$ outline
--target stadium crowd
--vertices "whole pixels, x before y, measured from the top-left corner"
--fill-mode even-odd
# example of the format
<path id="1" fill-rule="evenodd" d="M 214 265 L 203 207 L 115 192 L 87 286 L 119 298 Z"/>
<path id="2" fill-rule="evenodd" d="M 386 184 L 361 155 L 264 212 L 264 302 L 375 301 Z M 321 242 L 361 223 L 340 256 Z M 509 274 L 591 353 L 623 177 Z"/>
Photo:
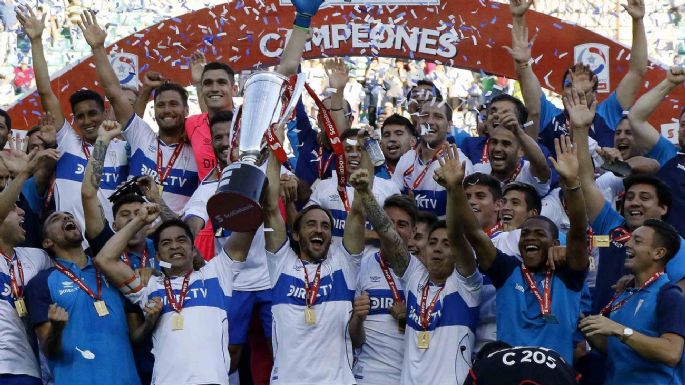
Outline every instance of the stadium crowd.
<path id="1" fill-rule="evenodd" d="M 162 73 L 144 72 L 139 90 L 122 88 L 104 49 L 108 33 L 95 12 L 82 7 L 71 13 L 76 34 L 89 47 L 104 95 L 88 89 L 76 91 L 63 106 L 51 88 L 44 35 L 54 33 L 37 9 L 18 4 L 15 15 L 31 51 L 31 69 L 44 114 L 36 127 L 16 127 L 5 109 L 0 114 L 0 160 L 0 283 L 0 384 L 282 384 L 680 384 L 684 384 L 685 306 L 685 217 L 685 167 L 685 110 L 673 112 L 680 125 L 678 147 L 660 135 L 648 120 L 664 98 L 685 82 L 685 68 L 671 66 L 662 81 L 637 98 L 648 64 L 645 0 L 628 0 L 621 11 L 630 19 L 632 43 L 628 72 L 606 100 L 597 102 L 598 77 L 582 62 L 569 67 L 564 77 L 561 107 L 550 102 L 532 68 L 533 28 L 525 19 L 533 0 L 511 0 L 511 54 L 519 83 L 490 78 L 485 93 L 482 78 L 428 63 L 336 58 L 302 64 L 302 53 L 322 0 L 295 0 L 294 25 L 275 72 L 288 78 L 302 69 L 312 86 L 311 97 L 299 102 L 291 119 L 265 136 L 256 164 L 268 181 L 260 202 L 265 222 L 254 232 L 232 232 L 211 222 L 207 204 L 240 160 L 236 73 L 224 62 L 208 62 L 200 52 L 193 55 L 190 72 L 202 113 L 189 115 L 188 91 Z M 474 111 L 473 130 L 456 129 L 455 111 Z M 290 143 L 290 159 L 282 157 L 275 144 Z M 154 124 L 143 119 L 149 99 L 154 109 Z M 28 129 L 25 140 L 13 140 L 13 130 Z M 454 88 L 454 76 L 470 86 Z"/>

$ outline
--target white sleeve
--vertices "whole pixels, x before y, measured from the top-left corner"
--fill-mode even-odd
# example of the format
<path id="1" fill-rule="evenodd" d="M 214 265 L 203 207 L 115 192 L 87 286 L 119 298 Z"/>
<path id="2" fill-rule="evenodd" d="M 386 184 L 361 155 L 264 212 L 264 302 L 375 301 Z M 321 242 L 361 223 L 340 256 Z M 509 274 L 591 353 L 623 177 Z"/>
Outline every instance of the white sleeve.
<path id="1" fill-rule="evenodd" d="M 207 224 L 209 219 L 207 209 L 207 197 L 203 193 L 203 188 L 202 184 L 193 194 L 184 207 L 183 212 L 183 218 L 185 219 L 190 216 L 195 216 L 203 220 Z"/>
<path id="2" fill-rule="evenodd" d="M 152 143 L 156 141 L 157 136 L 148 124 L 144 120 L 134 113 L 126 125 L 122 134 L 131 147 L 131 153 L 134 153 L 136 149 L 142 149 L 142 151 L 146 151 L 147 147 Z"/>
<path id="3" fill-rule="evenodd" d="M 524 161 L 524 164 L 521 170 L 521 172 L 516 179 L 516 181 L 523 182 L 529 184 L 534 187 L 540 198 L 545 197 L 549 193 L 550 187 L 551 177 L 546 182 L 542 182 L 532 174 L 530 161 Z"/>
<path id="4" fill-rule="evenodd" d="M 405 289 L 408 291 L 409 283 L 414 274 L 420 274 L 422 269 L 425 270 L 425 268 L 418 258 L 411 255 L 410 256 L 407 267 L 404 273 L 400 278 Z"/>
<path id="5" fill-rule="evenodd" d="M 222 248 L 220 252 L 201 269 L 201 272 L 210 274 L 215 273 L 226 296 L 231 296 L 234 280 L 240 272 L 240 268 L 244 262 L 239 262 L 235 261 L 228 256 L 223 248 Z"/>
<path id="6" fill-rule="evenodd" d="M 280 248 L 274 253 L 266 250 L 267 265 L 269 272 L 272 287 L 277 283 L 278 278 L 283 271 L 288 260 L 294 260 L 298 258 L 290 245 L 290 241 L 286 240 Z"/>
<path id="7" fill-rule="evenodd" d="M 353 254 L 348 251 L 342 241 L 336 245 L 338 246 L 331 245 L 334 250 L 329 250 L 328 258 L 338 259 L 340 267 L 342 267 L 345 278 L 348 285 L 348 289 L 355 290 L 361 264 L 363 252 L 359 254 Z"/>
<path id="8" fill-rule="evenodd" d="M 623 179 L 617 176 L 611 172 L 606 172 L 596 179 L 597 188 L 599 188 L 607 202 L 613 203 L 620 193 L 624 191 Z"/>
<path id="9" fill-rule="evenodd" d="M 463 276 L 455 269 L 454 273 L 450 278 L 454 277 L 457 283 L 456 287 L 467 304 L 468 306 L 472 307 L 480 305 L 480 297 L 483 279 L 482 275 L 478 269 L 468 277 Z"/>
<path id="10" fill-rule="evenodd" d="M 310 198 L 308 202 L 305 206 L 306 207 L 313 205 L 320 205 L 321 207 L 323 199 L 322 200 L 322 194 L 323 186 L 322 186 L 324 181 L 319 181 L 321 182 L 317 184 L 312 186 L 312 192 L 310 196 Z"/>
<path id="11" fill-rule="evenodd" d="M 465 175 L 467 176 L 475 172 L 473 163 L 472 162 L 462 151 L 462 150 L 458 148 L 458 153 L 461 160 L 461 161 L 465 163 Z"/>
<path id="12" fill-rule="evenodd" d="M 554 222 L 560 230 L 563 223 L 563 207 L 559 201 L 558 197 L 558 193 L 559 189 L 557 188 L 551 192 L 547 196 L 542 199 L 542 206 L 540 215 L 548 218 Z"/>
<path id="13" fill-rule="evenodd" d="M 67 147 L 70 141 L 78 139 L 75 131 L 71 125 L 65 118 L 64 122 L 60 130 L 57 131 L 56 136 L 57 146 L 61 153 L 68 151 Z"/>
<path id="14" fill-rule="evenodd" d="M 413 159 L 407 157 L 407 154 L 404 154 L 399 160 L 395 170 L 390 180 L 391 180 L 400 191 L 402 191 L 406 188 L 404 180 L 404 173 L 408 167 L 407 163 L 407 159 Z"/>
<path id="15" fill-rule="evenodd" d="M 156 280 L 164 278 L 158 277 L 154 277 L 154 276 L 149 279 L 148 286 L 143 287 L 142 285 L 137 291 L 132 291 L 125 294 L 124 295 L 129 301 L 133 303 L 138 305 L 142 309 L 146 304 L 148 300 L 150 291 L 148 288 L 155 284 Z"/>

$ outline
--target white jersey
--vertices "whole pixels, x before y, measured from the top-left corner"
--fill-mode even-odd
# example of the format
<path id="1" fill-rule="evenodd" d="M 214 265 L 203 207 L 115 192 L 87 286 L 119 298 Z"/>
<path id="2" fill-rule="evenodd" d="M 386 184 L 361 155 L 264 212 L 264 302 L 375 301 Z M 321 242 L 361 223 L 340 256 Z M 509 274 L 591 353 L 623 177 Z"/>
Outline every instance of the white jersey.
<path id="1" fill-rule="evenodd" d="M 307 206 L 316 204 L 330 211 L 333 218 L 333 224 L 332 233 L 334 242 L 341 243 L 343 238 L 346 218 L 348 213 L 346 211 L 337 189 L 338 183 L 337 175 L 333 175 L 332 177 L 321 181 L 314 187 Z M 373 178 L 372 193 L 381 207 L 388 197 L 396 194 L 400 194 L 400 191 L 395 184 L 388 180 L 376 177 Z M 350 207 L 354 199 L 355 189 L 348 185 L 346 189 Z M 372 229 L 371 225 L 367 222 L 367 229 Z"/>
<path id="2" fill-rule="evenodd" d="M 270 287 L 266 258 L 264 228 L 262 224 L 255 234 L 246 261 L 241 264 L 240 269 L 240 274 L 236 276 L 233 285 L 233 290 L 240 291 L 255 291 L 269 289 Z M 190 216 L 195 216 L 201 218 L 206 224 L 209 219 L 206 206 L 208 201 L 216 192 L 218 184 L 218 180 L 210 181 L 206 178 L 195 191 L 190 199 L 186 204 L 183 215 L 185 219 Z M 231 232 L 224 229 L 217 233 L 219 229 L 215 226 L 213 233 L 215 234 L 215 255 L 220 255 L 222 249 Z"/>
<path id="3" fill-rule="evenodd" d="M 343 245 L 332 244 L 325 260 L 319 264 L 304 263 L 291 248 L 287 240 L 275 254 L 267 252 L 267 258 L 272 286 L 272 307 L 273 321 L 272 338 L 274 358 L 271 380 L 272 385 L 356 384 L 352 372 L 352 348 L 348 329 L 361 255 L 351 255 Z M 318 266 L 320 266 L 320 285 L 313 309 L 317 321 L 313 326 L 305 323 L 305 304 L 304 269 L 306 268 L 310 283 L 314 281 Z"/>
<path id="4" fill-rule="evenodd" d="M 398 188 L 404 192 L 413 191 L 415 202 L 419 210 L 433 212 L 441 219 L 445 218 L 446 213 L 447 191 L 433 179 L 434 171 L 440 167 L 438 161 L 431 162 L 427 171 L 420 182 L 416 183 L 426 166 L 417 155 L 416 150 L 411 149 L 399 159 L 391 180 L 395 183 Z M 459 148 L 458 150 L 459 156 L 466 164 L 466 176 L 473 172 L 471 162 Z"/>
<path id="5" fill-rule="evenodd" d="M 164 306 L 152 336 L 155 361 L 153 372 L 152 383 L 160 385 L 213 384 L 228 385 L 228 372 L 230 368 L 230 357 L 227 350 L 229 343 L 227 310 L 227 300 L 232 294 L 232 283 L 241 263 L 234 262 L 223 251 L 198 271 L 194 271 L 190 277 L 187 295 L 184 301 L 181 314 L 184 318 L 184 326 L 182 330 L 172 330 L 172 316 L 175 312 L 169 304 L 164 285 L 164 276 L 151 278 L 147 286 L 138 291 L 126 295 L 129 300 L 143 308 L 150 298 L 157 297 L 162 299 Z M 178 298 L 184 278 L 180 276 L 171 278 L 171 284 L 174 295 Z"/>
<path id="6" fill-rule="evenodd" d="M 159 177 L 157 169 L 157 152 L 161 145 L 162 159 L 161 166 L 164 171 L 178 144 L 167 145 L 161 141 L 157 135 L 143 119 L 134 114 L 127 124 L 123 134 L 131 147 L 130 170 L 131 177 L 146 175 L 151 175 L 159 184 Z M 163 200 L 174 213 L 181 214 L 186 203 L 192 195 L 198 185 L 198 172 L 192 148 L 189 143 L 186 143 L 174 163 L 170 172 L 164 181 Z"/>
<path id="7" fill-rule="evenodd" d="M 29 324 L 28 317 L 20 318 L 15 307 L 15 303 L 11 288 L 10 268 L 4 259 L 0 259 L 0 374 L 27 375 L 41 379 L 41 372 L 36 357 L 29 340 Z M 24 286 L 41 271 L 51 267 L 52 263 L 46 252 L 40 249 L 32 248 L 15 248 L 12 266 L 17 284 L 21 286 L 21 280 L 16 264 L 17 259 L 21 262 L 24 276 Z"/>
<path id="8" fill-rule="evenodd" d="M 551 178 L 548 178 L 547 182 L 542 182 L 536 177 L 532 173 L 530 162 L 527 160 L 522 160 L 522 165 L 518 174 L 513 181 L 525 183 L 531 185 L 536 191 L 540 197 L 543 197 L 549 193 L 550 188 Z M 485 163 L 478 163 L 473 165 L 474 172 L 478 172 L 490 175 L 492 171 L 492 167 L 490 162 Z M 502 183 L 503 187 L 504 183 Z"/>
<path id="9" fill-rule="evenodd" d="M 398 321 L 390 315 L 389 309 L 394 305 L 394 297 L 379 262 L 379 253 L 375 251 L 371 253 L 366 253 L 362 259 L 357 284 L 357 293 L 368 292 L 371 303 L 371 309 L 363 324 L 366 339 L 359 351 L 352 370 L 358 385 L 375 385 L 396 384 L 400 382 L 404 350 L 404 334 L 399 331 Z M 396 285 L 402 300 L 405 299 L 402 282 L 389 267 L 390 273 Z"/>
<path id="10" fill-rule="evenodd" d="M 94 148 L 80 138 L 70 124 L 65 120 L 63 126 L 57 133 L 57 145 L 61 155 L 55 170 L 54 198 L 56 210 L 68 212 L 74 216 L 81 229 L 85 231 L 85 222 L 80 190 L 88 160 L 84 151 L 84 144 L 89 155 Z M 115 139 L 110 142 L 104 162 L 104 166 L 100 188 L 97 193 L 98 200 L 104 211 L 105 216 L 109 223 L 113 223 L 112 205 L 108 198 L 116 189 L 119 184 L 125 181 L 129 174 L 128 157 L 128 144 L 124 141 Z"/>
<path id="11" fill-rule="evenodd" d="M 411 258 L 408 266 L 402 278 L 407 296 L 407 315 L 406 342 L 401 385 L 419 384 L 462 385 L 470 367 L 475 337 L 474 333 L 478 319 L 478 308 L 480 301 L 482 282 L 482 276 L 478 270 L 469 277 L 463 277 L 456 270 L 449 276 L 430 316 L 430 321 L 427 330 L 429 334 L 429 348 L 423 349 L 418 348 L 418 333 L 424 329 L 419 325 L 420 303 L 423 286 L 429 284 L 426 308 L 440 288 L 429 282 L 427 268 L 416 258 Z"/>

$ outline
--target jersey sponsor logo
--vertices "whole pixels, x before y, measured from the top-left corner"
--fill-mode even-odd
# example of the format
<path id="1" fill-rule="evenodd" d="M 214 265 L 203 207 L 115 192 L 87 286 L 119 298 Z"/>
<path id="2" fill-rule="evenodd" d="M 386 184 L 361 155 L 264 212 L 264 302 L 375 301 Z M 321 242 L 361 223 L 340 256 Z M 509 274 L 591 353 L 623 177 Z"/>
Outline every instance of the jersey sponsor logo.
<path id="1" fill-rule="evenodd" d="M 299 299 L 304 300 L 306 295 L 306 291 L 304 287 L 298 287 L 294 285 L 289 285 L 289 290 L 286 296 L 289 297 L 293 297 Z M 317 294 L 317 298 L 324 296 L 328 296 L 330 292 L 334 289 L 332 284 L 328 284 L 319 287 L 319 290 Z"/>
<path id="2" fill-rule="evenodd" d="M 9 284 L 5 283 L 4 283 L 2 292 L 0 293 L 0 297 L 4 299 L 5 298 L 9 298 L 11 295 L 11 287 Z"/>
<path id="3" fill-rule="evenodd" d="M 408 317 L 415 325 L 420 325 L 419 316 L 419 307 L 415 304 L 412 303 L 408 309 Z M 433 311 L 430 315 L 429 326 L 436 317 L 439 318 L 441 317 L 442 313 L 440 309 Z M 441 305 L 438 300 L 436 304 L 436 308 Z"/>
<path id="4" fill-rule="evenodd" d="M 339 194 L 335 193 L 337 194 L 333 194 L 329 195 L 329 201 L 331 202 L 335 202 L 340 200 L 339 195 Z"/>
<path id="5" fill-rule="evenodd" d="M 423 209 L 431 209 L 435 210 L 437 207 L 437 201 L 438 200 L 429 198 L 427 195 L 423 194 L 418 194 L 415 196 L 415 200 L 418 208 Z"/>
<path id="6" fill-rule="evenodd" d="M 520 352 L 516 351 L 505 353 L 502 357 L 502 363 L 508 366 L 512 366 L 518 363 L 534 363 L 540 365 L 544 364 L 551 369 L 556 368 L 556 359 L 544 353 L 549 349 L 537 348 L 541 350 L 531 351 L 533 350 L 524 350 Z"/>
<path id="7" fill-rule="evenodd" d="M 65 281 L 61 282 L 62 288 L 58 290 L 58 294 L 61 296 L 66 294 L 73 293 L 79 290 L 79 288 L 73 283 L 75 282 L 68 281 Z"/>
<path id="8" fill-rule="evenodd" d="M 394 299 L 391 297 L 379 297 L 374 296 L 370 297 L 371 306 L 371 310 L 387 309 L 391 308 L 394 304 Z"/>
<path id="9" fill-rule="evenodd" d="M 521 284 L 517 283 L 516 282 L 515 289 L 523 293 L 525 292 L 525 289 Z"/>
<path id="10" fill-rule="evenodd" d="M 182 188 L 188 184 L 189 184 L 189 179 L 187 178 L 169 175 L 164 182 L 164 185 L 173 186 Z M 159 177 L 157 171 L 148 167 L 147 165 L 143 164 L 141 170 L 142 174 L 152 176 L 156 182 L 159 182 Z"/>
<path id="11" fill-rule="evenodd" d="M 200 288 L 189 288 L 186 296 L 184 300 L 184 305 L 186 301 L 201 299 L 206 299 L 208 296 L 208 288 L 198 287 Z M 168 298 L 166 295 L 162 297 L 162 301 L 165 306 L 168 306 L 169 302 L 168 303 Z M 179 291 L 174 291 L 176 297 L 178 298 Z"/>
<path id="12" fill-rule="evenodd" d="M 370 280 L 372 283 L 376 283 L 380 282 L 381 278 L 380 276 L 372 276 L 371 275 Z"/>

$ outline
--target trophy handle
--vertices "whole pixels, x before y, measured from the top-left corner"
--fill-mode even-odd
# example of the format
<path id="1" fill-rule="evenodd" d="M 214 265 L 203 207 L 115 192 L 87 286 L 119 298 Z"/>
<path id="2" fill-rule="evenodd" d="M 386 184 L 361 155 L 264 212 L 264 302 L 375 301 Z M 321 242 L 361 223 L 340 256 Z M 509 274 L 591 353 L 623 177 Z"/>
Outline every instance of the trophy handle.
<path id="1" fill-rule="evenodd" d="M 304 89 L 305 77 L 303 73 L 299 73 L 297 76 L 297 80 L 292 93 L 289 103 L 279 121 L 278 126 L 284 125 L 289 119 L 298 102 L 299 99 Z"/>

